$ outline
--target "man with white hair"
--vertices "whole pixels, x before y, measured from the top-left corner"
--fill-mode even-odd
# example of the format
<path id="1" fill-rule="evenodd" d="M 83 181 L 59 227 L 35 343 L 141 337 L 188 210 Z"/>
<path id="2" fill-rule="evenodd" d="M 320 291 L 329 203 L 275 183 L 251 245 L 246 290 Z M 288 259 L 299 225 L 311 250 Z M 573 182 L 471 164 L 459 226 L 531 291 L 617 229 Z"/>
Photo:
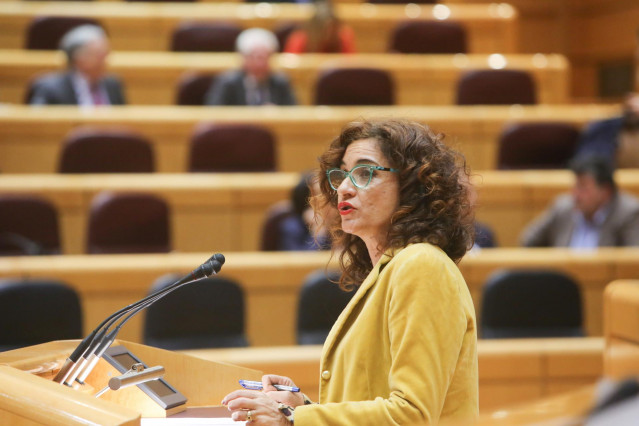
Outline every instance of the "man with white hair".
<path id="1" fill-rule="evenodd" d="M 216 78 L 213 85 L 206 95 L 205 100 L 205 105 L 296 105 L 296 100 L 287 77 L 280 73 L 273 73 L 270 68 L 269 61 L 271 55 L 278 50 L 278 42 L 274 34 L 269 31 L 259 28 L 254 28 L 243 31 L 236 40 L 236 49 L 242 56 L 243 64 L 241 70 L 235 70 L 224 73 Z"/>
<path id="2" fill-rule="evenodd" d="M 67 59 L 67 68 L 65 72 L 49 74 L 38 80 L 34 85 L 29 103 L 37 105 L 79 105 L 84 106 L 107 105 L 121 105 L 126 103 L 121 82 L 116 77 L 106 75 L 106 59 L 109 53 L 109 44 L 104 30 L 98 26 L 92 25 L 81 25 L 71 30 L 65 34 L 60 43 L 60 49 L 64 51 Z"/>

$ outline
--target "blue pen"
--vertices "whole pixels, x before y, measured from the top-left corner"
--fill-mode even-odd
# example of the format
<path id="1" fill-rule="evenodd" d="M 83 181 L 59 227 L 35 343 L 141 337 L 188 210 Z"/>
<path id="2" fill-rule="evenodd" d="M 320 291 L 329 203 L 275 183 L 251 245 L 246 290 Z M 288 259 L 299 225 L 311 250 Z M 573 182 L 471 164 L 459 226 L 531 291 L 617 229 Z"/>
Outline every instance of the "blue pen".
<path id="1" fill-rule="evenodd" d="M 246 389 L 255 390 L 262 390 L 263 386 L 261 382 L 257 381 L 243 380 L 239 380 L 240 385 Z M 277 384 L 272 385 L 278 390 L 281 391 L 299 392 L 301 388 Z"/>

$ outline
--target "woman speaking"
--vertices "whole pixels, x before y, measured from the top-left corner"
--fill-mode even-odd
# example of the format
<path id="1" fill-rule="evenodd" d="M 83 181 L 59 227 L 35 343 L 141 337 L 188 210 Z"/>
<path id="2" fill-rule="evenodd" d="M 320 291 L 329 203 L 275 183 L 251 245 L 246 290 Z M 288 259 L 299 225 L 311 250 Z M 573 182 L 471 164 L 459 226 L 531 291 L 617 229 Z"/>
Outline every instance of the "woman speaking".
<path id="1" fill-rule="evenodd" d="M 476 418 L 478 411 L 478 389 L 475 312 L 467 286 L 456 264 L 473 244 L 473 213 L 468 197 L 468 175 L 461 155 L 447 147 L 438 136 L 419 123 L 400 120 L 357 121 L 347 125 L 320 159 L 319 192 L 312 201 L 319 213 L 326 204 L 338 210 L 339 215 L 331 230 L 334 251 L 338 251 L 342 273 L 339 285 L 345 289 L 354 288 L 356 293 L 334 325 L 323 347 L 320 366 L 319 402 L 314 404 L 300 392 L 276 391 L 274 384 L 294 386 L 292 379 L 273 375 L 263 376 L 264 391 L 237 390 L 227 395 L 223 402 L 232 412 L 233 419 L 247 421 L 254 425 L 305 425 L 309 424 L 352 425 L 413 424 L 436 423 L 440 420 L 462 420 Z"/>

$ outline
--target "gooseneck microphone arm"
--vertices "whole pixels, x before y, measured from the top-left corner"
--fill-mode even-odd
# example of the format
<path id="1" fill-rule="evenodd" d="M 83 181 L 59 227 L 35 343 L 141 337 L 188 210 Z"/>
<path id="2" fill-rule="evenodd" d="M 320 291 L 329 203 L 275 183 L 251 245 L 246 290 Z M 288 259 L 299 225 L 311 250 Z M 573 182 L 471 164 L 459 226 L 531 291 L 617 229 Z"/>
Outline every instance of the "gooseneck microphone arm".
<path id="1" fill-rule="evenodd" d="M 97 343 L 94 351 L 90 354 L 85 367 L 81 367 L 78 375 L 75 379 L 82 385 L 86 379 L 104 353 L 111 345 L 122 327 L 134 316 L 149 306 L 170 293 L 186 285 L 194 283 L 219 272 L 221 265 L 217 260 L 211 261 L 212 267 L 211 271 L 204 277 L 181 283 L 175 283 L 160 291 L 155 293 L 152 298 L 141 304 L 127 313 L 124 313 L 116 319 L 119 319 L 126 315 L 114 329 L 99 340 L 96 338 Z"/>
<path id="2" fill-rule="evenodd" d="M 71 384 L 85 366 L 89 357 L 95 352 L 103 341 L 105 341 L 108 330 L 123 316 L 132 311 L 141 306 L 148 306 L 147 302 L 151 300 L 155 301 L 177 288 L 181 286 L 211 275 L 213 272 L 217 273 L 225 261 L 224 255 L 218 253 L 214 255 L 197 268 L 175 283 L 119 310 L 112 314 L 104 320 L 86 337 L 80 343 L 67 359 L 53 380 L 59 383 Z"/>

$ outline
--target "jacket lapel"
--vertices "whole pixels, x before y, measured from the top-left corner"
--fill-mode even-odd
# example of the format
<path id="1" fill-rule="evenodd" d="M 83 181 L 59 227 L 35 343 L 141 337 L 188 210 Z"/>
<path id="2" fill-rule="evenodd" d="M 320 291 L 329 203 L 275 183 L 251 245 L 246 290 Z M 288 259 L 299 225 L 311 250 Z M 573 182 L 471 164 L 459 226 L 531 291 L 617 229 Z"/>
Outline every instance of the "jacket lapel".
<path id="1" fill-rule="evenodd" d="M 66 72 L 63 77 L 63 83 L 64 87 L 62 89 L 62 93 L 65 99 L 64 100 L 65 103 L 73 104 L 77 104 L 79 103 L 72 81 L 72 72 Z"/>
<path id="2" fill-rule="evenodd" d="M 356 293 L 340 315 L 331 329 L 324 344 L 323 353 L 325 355 L 329 353 L 337 341 L 340 334 L 344 326 L 355 308 L 362 300 L 366 294 L 374 285 L 378 279 L 381 266 L 387 264 L 392 258 L 390 253 L 385 253 L 380 259 L 371 272 L 358 289 Z"/>

